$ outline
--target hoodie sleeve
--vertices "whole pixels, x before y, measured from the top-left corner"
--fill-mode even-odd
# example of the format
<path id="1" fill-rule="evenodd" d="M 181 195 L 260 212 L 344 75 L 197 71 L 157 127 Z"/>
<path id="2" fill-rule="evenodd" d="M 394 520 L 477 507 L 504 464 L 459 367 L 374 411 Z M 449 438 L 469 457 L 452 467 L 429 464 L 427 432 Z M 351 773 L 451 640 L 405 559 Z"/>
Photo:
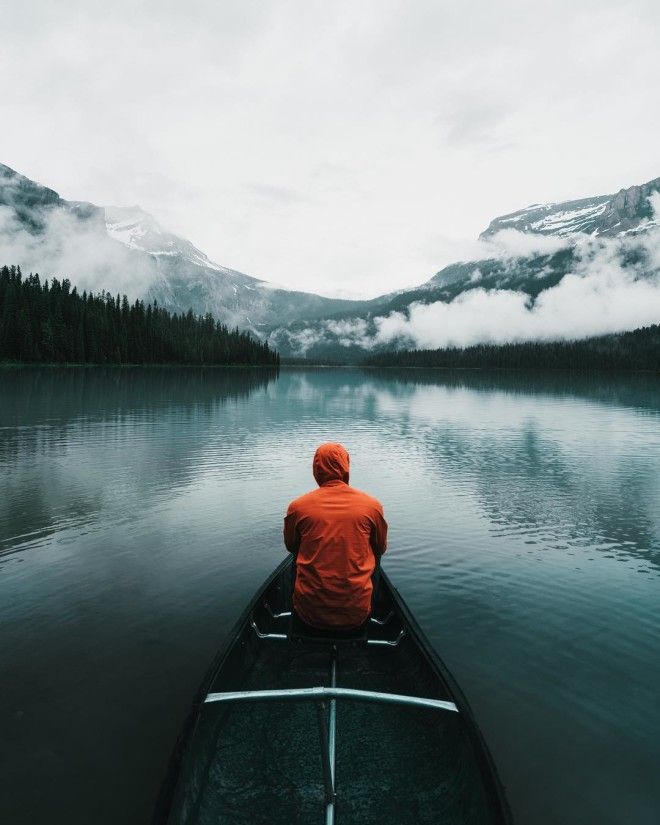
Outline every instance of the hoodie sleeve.
<path id="1" fill-rule="evenodd" d="M 289 506 L 284 521 L 284 526 L 283 533 L 284 543 L 287 551 L 293 554 L 297 554 L 300 543 L 300 537 L 297 528 L 297 515 L 293 501 Z"/>
<path id="2" fill-rule="evenodd" d="M 387 549 L 387 534 L 388 526 L 384 516 L 382 505 L 378 502 L 374 512 L 370 540 L 371 547 L 377 556 L 381 556 Z"/>

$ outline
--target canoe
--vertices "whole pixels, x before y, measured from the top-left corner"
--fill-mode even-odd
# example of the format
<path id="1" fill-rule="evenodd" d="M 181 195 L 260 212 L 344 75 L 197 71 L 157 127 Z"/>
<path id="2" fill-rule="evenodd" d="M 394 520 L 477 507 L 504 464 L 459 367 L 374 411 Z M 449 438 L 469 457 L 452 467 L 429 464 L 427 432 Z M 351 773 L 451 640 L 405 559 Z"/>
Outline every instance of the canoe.
<path id="1" fill-rule="evenodd" d="M 435 653 L 385 572 L 379 571 L 372 618 L 360 632 L 343 638 L 338 634 L 308 635 L 291 616 L 293 565 L 288 557 L 263 584 L 217 655 L 205 679 L 175 749 L 154 813 L 154 825 L 209 825 L 213 823 L 287 825 L 294 823 L 423 825 L 492 825 L 511 822 L 504 792 L 491 757 L 468 704 L 443 662 Z"/>

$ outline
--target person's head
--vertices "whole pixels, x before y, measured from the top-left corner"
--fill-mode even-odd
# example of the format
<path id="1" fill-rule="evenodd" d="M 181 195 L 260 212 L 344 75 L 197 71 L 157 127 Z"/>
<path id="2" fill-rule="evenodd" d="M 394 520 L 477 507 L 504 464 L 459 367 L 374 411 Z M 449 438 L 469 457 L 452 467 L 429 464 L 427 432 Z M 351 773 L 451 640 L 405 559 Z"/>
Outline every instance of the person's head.
<path id="1" fill-rule="evenodd" d="M 348 452 L 341 444 L 332 442 L 320 445 L 315 453 L 313 461 L 313 474 L 315 479 L 320 486 L 330 481 L 338 480 L 348 484 L 349 480 L 349 465 L 350 461 Z"/>

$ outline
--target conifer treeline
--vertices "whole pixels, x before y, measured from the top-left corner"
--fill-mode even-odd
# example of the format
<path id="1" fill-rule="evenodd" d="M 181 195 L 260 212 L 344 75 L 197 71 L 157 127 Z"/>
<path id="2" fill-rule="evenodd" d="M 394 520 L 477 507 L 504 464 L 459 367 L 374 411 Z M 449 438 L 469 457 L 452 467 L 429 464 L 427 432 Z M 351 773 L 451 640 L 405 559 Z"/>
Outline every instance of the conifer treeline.
<path id="1" fill-rule="evenodd" d="M 576 341 L 532 342 L 498 345 L 483 344 L 464 348 L 448 348 L 432 350 L 412 350 L 380 353 L 369 358 L 364 364 L 369 366 L 467 368 L 515 368 L 536 369 L 540 368 L 586 370 L 599 369 L 660 370 L 660 325 L 653 325 L 630 332 L 607 335 Z"/>
<path id="2" fill-rule="evenodd" d="M 67 279 L 41 282 L 38 274 L 23 277 L 20 268 L 3 266 L 0 270 L 0 361 L 97 364 L 136 364 L 279 365 L 279 355 L 265 344 L 256 341 L 247 333 L 229 329 L 209 315 L 196 317 L 190 310 L 187 314 L 173 314 L 157 305 L 145 304 L 139 300 L 130 305 L 126 296 L 113 296 L 105 292 L 98 294 L 83 292 L 81 296 Z"/>

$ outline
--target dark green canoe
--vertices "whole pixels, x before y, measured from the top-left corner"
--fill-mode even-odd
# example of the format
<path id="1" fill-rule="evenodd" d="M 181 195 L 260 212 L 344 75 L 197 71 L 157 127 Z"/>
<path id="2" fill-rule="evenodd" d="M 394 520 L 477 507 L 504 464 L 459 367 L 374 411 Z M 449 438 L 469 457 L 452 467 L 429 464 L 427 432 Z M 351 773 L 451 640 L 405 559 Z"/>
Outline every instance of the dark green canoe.
<path id="1" fill-rule="evenodd" d="M 276 569 L 258 592 L 213 663 L 177 745 L 153 818 L 158 825 L 215 825 L 219 823 L 285 825 L 296 823 L 414 825 L 487 825 L 511 821 L 494 765 L 467 703 L 444 664 L 433 651 L 384 571 L 379 574 L 373 617 L 367 629 L 354 638 L 302 637 L 290 615 L 292 568 L 290 557 Z"/>

